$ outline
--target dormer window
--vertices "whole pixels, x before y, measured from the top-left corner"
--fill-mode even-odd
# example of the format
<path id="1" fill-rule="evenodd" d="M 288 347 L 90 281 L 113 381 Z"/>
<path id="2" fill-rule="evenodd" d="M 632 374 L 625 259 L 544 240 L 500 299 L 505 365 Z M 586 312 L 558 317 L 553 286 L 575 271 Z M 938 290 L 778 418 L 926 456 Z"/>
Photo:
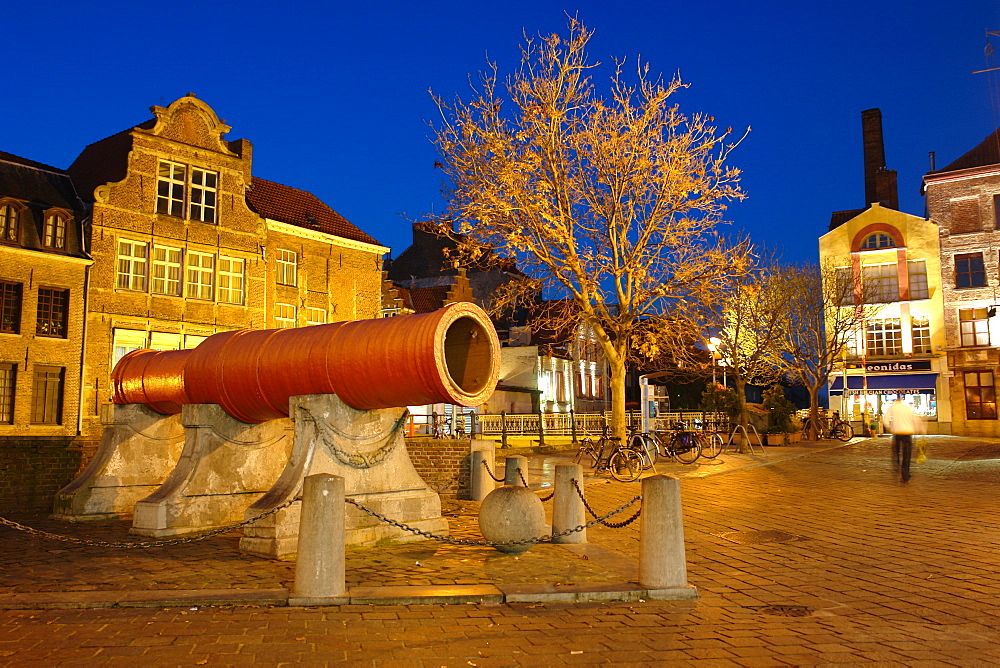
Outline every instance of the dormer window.
<path id="1" fill-rule="evenodd" d="M 47 248 L 61 249 L 65 249 L 66 239 L 67 217 L 64 213 L 48 213 L 45 217 L 45 221 L 43 237 L 43 243 Z"/>
<path id="2" fill-rule="evenodd" d="M 20 208 L 16 205 L 9 202 L 4 203 L 0 203 L 0 241 L 11 242 L 17 242 L 19 239 L 19 230 Z"/>
<path id="3" fill-rule="evenodd" d="M 892 238 L 888 235 L 884 233 L 874 233 L 865 238 L 860 247 L 861 250 L 873 250 L 896 247 Z"/>

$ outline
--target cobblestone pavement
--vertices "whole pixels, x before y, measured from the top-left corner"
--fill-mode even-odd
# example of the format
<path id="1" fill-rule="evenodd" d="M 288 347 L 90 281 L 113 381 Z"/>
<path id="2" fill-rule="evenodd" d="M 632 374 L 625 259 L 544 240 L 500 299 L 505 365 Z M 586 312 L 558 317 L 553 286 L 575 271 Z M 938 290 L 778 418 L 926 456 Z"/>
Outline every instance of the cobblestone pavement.
<path id="1" fill-rule="evenodd" d="M 129 662 L 147 665 L 223 665 L 492 666 L 586 664 L 683 665 L 1000 665 L 1000 500 L 1000 441 L 926 436 L 930 459 L 913 468 L 913 480 L 903 485 L 889 466 L 887 439 L 862 440 L 837 449 L 809 450 L 781 462 L 783 448 L 769 449 L 765 457 L 731 456 L 708 476 L 692 468 L 681 474 L 689 580 L 700 591 L 698 601 L 553 604 L 200 608 L 0 611 L 0 665 L 111 665 Z M 114 556 L 26 538 L 0 526 L 0 592 L 95 586 L 137 588 L 282 587 L 292 580 L 291 565 L 242 557 L 232 546 L 235 536 L 221 536 L 190 547 Z M 470 573 L 476 583 L 520 577 L 522 581 L 607 581 L 609 566 L 564 554 L 555 546 L 538 546 L 515 561 L 505 554 L 435 548 L 422 543 L 383 550 L 352 551 L 348 566 L 359 582 L 456 581 Z M 588 541 L 628 558 L 638 556 L 637 523 L 619 531 L 596 526 L 588 531 Z M 638 484 L 590 483 L 586 494 L 598 512 L 617 506 L 637 492 Z M 533 460 L 533 479 L 545 475 L 547 457 Z M 452 514 L 464 515 L 469 509 L 456 506 Z M 469 527 L 469 517 L 451 518 Z"/>

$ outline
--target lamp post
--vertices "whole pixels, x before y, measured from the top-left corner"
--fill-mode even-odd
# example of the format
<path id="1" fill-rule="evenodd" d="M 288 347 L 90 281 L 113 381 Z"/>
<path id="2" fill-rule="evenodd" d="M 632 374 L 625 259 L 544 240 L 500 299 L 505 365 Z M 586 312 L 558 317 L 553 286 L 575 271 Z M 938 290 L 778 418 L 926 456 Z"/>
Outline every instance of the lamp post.
<path id="1" fill-rule="evenodd" d="M 716 368 L 721 357 L 720 348 L 722 344 L 722 340 L 720 338 L 712 336 L 709 340 L 707 347 L 712 356 L 713 383 L 713 387 L 717 386 L 717 373 Z M 725 368 L 724 370 L 724 380 L 725 378 Z"/>

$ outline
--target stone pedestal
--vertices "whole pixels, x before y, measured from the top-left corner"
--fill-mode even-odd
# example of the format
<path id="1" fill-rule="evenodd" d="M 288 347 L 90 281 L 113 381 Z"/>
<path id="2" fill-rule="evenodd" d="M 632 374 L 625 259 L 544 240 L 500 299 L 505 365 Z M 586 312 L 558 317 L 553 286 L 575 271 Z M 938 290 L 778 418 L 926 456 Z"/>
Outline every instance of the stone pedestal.
<path id="1" fill-rule="evenodd" d="M 248 424 L 232 418 L 218 404 L 188 404 L 183 407 L 181 418 L 185 431 L 184 447 L 175 467 L 167 479 L 158 489 L 135 504 L 132 534 L 160 537 L 200 532 L 242 521 L 246 509 L 272 486 L 288 460 L 293 441 L 293 425 L 289 419 L 273 420 L 259 424 Z"/>
<path id="2" fill-rule="evenodd" d="M 130 514 L 138 501 L 152 492 L 167 479 L 181 453 L 184 442 L 184 429 L 178 416 L 165 416 L 153 411 L 141 404 L 102 405 L 101 419 L 105 427 L 100 445 L 92 461 L 75 480 L 56 494 L 53 514 L 55 518 L 70 521 L 81 521 L 103 519 Z"/>
<path id="3" fill-rule="evenodd" d="M 404 441 L 405 409 L 356 410 L 346 405 L 335 395 L 305 395 L 290 398 L 290 414 L 295 420 L 294 446 L 288 462 L 274 486 L 245 512 L 248 520 L 299 495 L 305 476 L 323 473 L 344 477 L 347 497 L 385 516 L 428 532 L 447 534 L 447 521 L 441 517 L 440 497 L 424 483 L 412 465 Z M 293 559 L 297 549 L 300 503 L 296 501 L 291 506 L 247 527 L 239 548 L 245 553 L 280 559 Z M 369 544 L 384 539 L 400 541 L 423 539 L 383 522 L 348 504 L 346 520 L 346 544 Z"/>

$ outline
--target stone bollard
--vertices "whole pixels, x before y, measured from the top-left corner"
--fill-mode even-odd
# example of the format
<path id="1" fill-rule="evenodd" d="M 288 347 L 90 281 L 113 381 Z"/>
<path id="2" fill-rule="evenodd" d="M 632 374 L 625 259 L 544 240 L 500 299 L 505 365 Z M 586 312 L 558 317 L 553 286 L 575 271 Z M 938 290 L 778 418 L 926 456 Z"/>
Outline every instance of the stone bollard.
<path id="1" fill-rule="evenodd" d="M 480 502 L 484 500 L 489 493 L 495 489 L 495 483 L 486 465 L 495 466 L 492 448 L 489 452 L 480 450 L 472 451 L 470 455 L 470 494 L 471 500 Z"/>
<path id="2" fill-rule="evenodd" d="M 697 598 L 696 589 L 688 586 L 687 581 L 682 512 L 679 481 L 675 478 L 661 474 L 642 479 L 642 509 L 640 524 L 639 585 L 650 589 L 649 595 L 653 598 Z"/>
<path id="3" fill-rule="evenodd" d="M 346 601 L 345 554 L 345 482 L 343 477 L 326 474 L 315 474 L 305 478 L 302 491 L 301 514 L 294 584 L 289 599 L 290 605 L 308 605 L 340 597 Z"/>
<path id="4" fill-rule="evenodd" d="M 586 524 L 585 506 L 572 482 L 573 478 L 577 481 L 581 491 L 584 489 L 583 481 L 582 466 L 573 464 L 561 464 L 555 466 L 555 474 L 552 521 L 552 534 L 556 534 Z M 587 543 L 586 528 L 581 531 L 553 539 L 554 543 L 568 544 L 573 543 Z"/>
<path id="5" fill-rule="evenodd" d="M 527 457 L 516 455 L 506 457 L 505 464 L 505 468 L 504 485 L 522 486 L 527 487 L 526 483 L 528 475 L 528 462 Z M 520 468 L 521 474 L 517 473 Z M 522 474 L 524 479 L 522 482 Z"/>

